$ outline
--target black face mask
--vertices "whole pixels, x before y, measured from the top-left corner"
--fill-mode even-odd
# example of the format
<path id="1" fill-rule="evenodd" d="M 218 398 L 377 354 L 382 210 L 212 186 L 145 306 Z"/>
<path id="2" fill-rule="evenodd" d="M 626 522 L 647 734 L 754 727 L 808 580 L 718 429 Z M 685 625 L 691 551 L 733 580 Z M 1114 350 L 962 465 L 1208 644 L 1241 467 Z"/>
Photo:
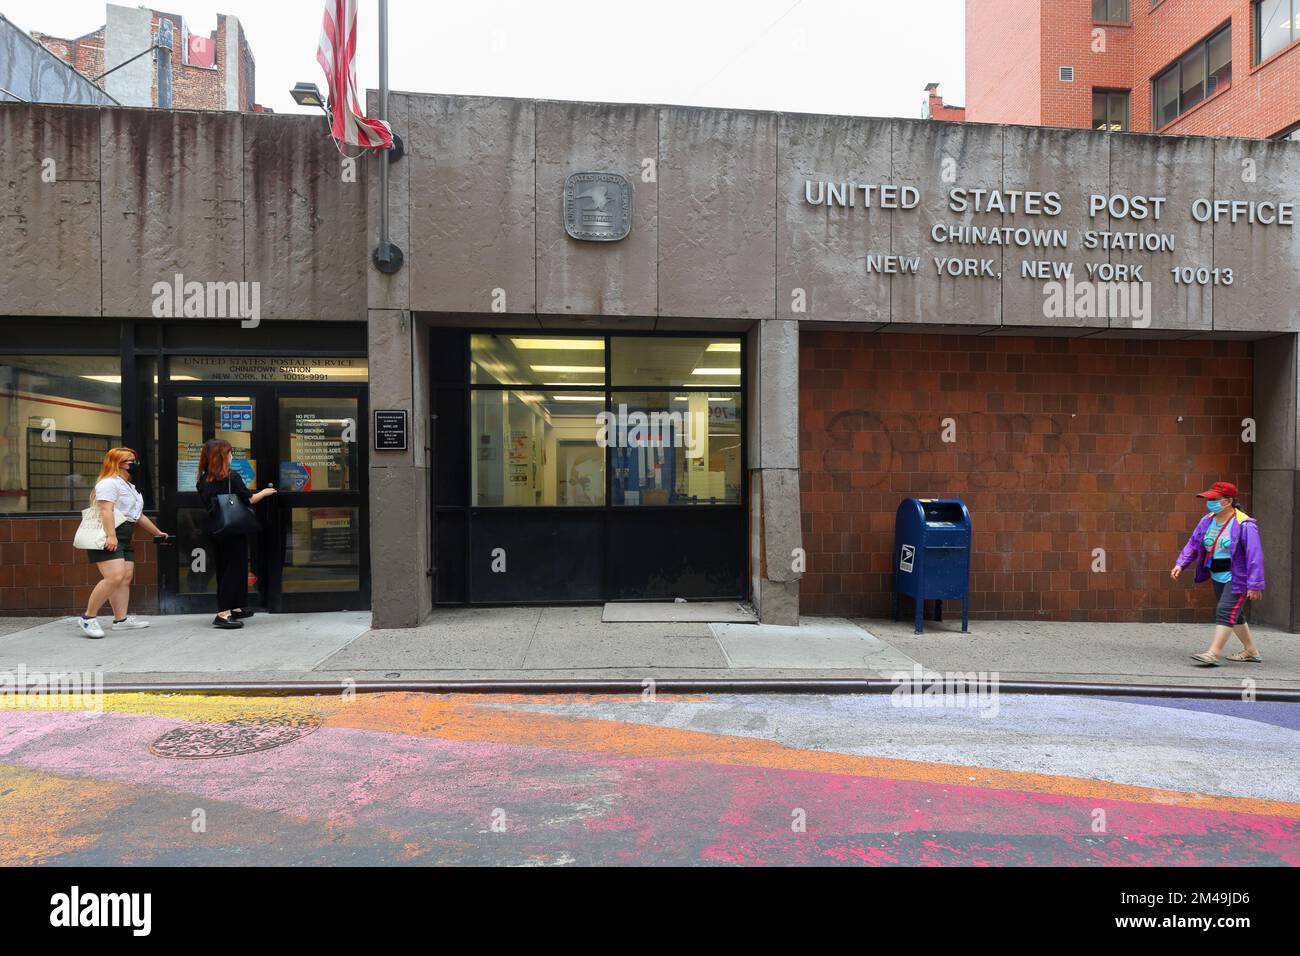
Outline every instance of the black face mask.
<path id="1" fill-rule="evenodd" d="M 127 463 L 126 469 L 129 479 L 132 483 L 135 483 L 141 470 L 141 462 L 133 460 Z"/>

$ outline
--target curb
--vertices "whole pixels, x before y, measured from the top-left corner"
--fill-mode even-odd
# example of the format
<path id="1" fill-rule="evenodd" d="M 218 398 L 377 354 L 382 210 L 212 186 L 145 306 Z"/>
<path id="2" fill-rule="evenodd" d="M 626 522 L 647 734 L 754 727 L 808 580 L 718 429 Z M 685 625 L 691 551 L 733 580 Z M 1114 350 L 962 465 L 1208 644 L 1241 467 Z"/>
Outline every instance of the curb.
<path id="1" fill-rule="evenodd" d="M 358 693 L 405 692 L 440 694 L 463 693 L 498 694 L 640 694 L 652 687 L 655 694 L 751 694 L 774 693 L 803 694 L 889 694 L 904 686 L 897 681 L 881 679 L 654 679 L 638 680 L 439 680 L 332 682 L 181 682 L 155 683 L 104 682 L 103 693 L 183 693 L 187 694 L 267 696 L 338 695 L 344 686 Z M 997 681 L 997 693 L 1032 695 L 1126 696 L 1244 701 L 1242 688 L 1225 686 L 1085 683 L 1019 681 Z M 1300 689 L 1255 688 L 1253 701 L 1300 703 Z M 916 693 L 921 693 L 926 683 L 918 680 Z"/>

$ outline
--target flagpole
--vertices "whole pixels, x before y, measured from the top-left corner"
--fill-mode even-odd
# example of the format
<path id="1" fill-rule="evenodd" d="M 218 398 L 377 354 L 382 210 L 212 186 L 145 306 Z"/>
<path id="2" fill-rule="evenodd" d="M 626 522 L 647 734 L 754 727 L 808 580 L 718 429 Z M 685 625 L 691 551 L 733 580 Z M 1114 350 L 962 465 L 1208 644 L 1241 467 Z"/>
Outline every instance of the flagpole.
<path id="1" fill-rule="evenodd" d="M 379 228 L 380 232 L 378 245 L 374 254 L 375 265 L 382 273 L 393 274 L 401 268 L 403 259 L 401 251 L 390 243 L 389 200 L 389 165 L 393 157 L 389 150 L 381 153 L 379 175 Z M 378 0 L 379 64 L 379 119 L 388 122 L 388 97 L 389 91 L 388 68 L 388 0 Z"/>

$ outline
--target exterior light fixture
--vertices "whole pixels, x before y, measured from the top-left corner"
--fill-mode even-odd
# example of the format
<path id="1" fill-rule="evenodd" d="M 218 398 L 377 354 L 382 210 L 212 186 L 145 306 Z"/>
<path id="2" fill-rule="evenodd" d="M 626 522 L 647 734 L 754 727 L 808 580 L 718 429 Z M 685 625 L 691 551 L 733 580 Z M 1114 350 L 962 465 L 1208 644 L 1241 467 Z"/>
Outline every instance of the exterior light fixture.
<path id="1" fill-rule="evenodd" d="M 310 107 L 315 106 L 327 111 L 325 102 L 316 84 L 303 81 L 299 81 L 289 93 L 298 105 Z"/>

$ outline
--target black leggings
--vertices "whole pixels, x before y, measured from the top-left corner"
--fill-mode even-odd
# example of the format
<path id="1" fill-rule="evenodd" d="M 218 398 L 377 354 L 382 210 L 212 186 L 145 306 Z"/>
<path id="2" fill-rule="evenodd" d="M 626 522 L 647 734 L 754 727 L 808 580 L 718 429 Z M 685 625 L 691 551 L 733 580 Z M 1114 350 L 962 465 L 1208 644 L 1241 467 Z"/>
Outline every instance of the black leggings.
<path id="1" fill-rule="evenodd" d="M 241 535 L 227 535 L 214 539 L 216 567 L 218 611 L 228 611 L 235 608 L 246 609 L 248 596 L 248 572 L 249 558 L 248 537 Z"/>

